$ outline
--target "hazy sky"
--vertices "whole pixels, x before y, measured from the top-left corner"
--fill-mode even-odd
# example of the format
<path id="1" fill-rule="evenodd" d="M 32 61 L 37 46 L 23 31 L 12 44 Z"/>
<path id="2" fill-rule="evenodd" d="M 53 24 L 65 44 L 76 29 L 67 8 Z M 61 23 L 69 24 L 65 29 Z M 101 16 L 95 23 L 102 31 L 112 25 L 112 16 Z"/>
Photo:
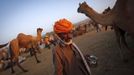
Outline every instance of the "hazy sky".
<path id="1" fill-rule="evenodd" d="M 35 36 L 36 32 L 36 28 L 40 27 L 44 29 L 43 34 L 44 34 L 49 31 L 51 31 L 53 30 L 53 26 L 54 22 L 62 18 L 65 18 L 69 20 L 73 23 L 74 23 L 78 22 L 87 18 L 86 16 L 80 13 L 77 13 L 77 9 L 79 5 L 79 1 L 80 2 L 86 1 L 88 4 L 89 5 L 98 12 L 102 12 L 104 9 L 108 7 L 108 6 L 113 7 L 113 4 L 114 6 L 116 0 L 0 0 L 0 44 L 2 44 L 10 41 L 11 39 L 16 38 L 17 34 L 18 34 L 21 32 L 25 33 L 26 34 L 30 34 Z"/>

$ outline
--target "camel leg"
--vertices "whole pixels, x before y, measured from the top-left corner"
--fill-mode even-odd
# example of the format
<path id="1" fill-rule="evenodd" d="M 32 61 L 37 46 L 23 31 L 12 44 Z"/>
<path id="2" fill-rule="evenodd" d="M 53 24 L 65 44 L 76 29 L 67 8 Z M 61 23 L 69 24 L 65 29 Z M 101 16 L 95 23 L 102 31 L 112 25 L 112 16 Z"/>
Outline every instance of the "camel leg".
<path id="1" fill-rule="evenodd" d="M 107 27 L 109 26 L 105 26 L 105 31 L 107 31 Z"/>
<path id="2" fill-rule="evenodd" d="M 122 48 L 126 50 L 125 52 L 126 58 L 125 60 L 124 58 L 124 62 L 128 62 L 128 60 L 132 60 L 130 59 L 134 57 L 133 52 L 134 54 L 134 50 L 129 48 L 125 38 L 125 32 L 121 32 L 122 36 L 121 34 L 121 38 Z"/>
<path id="3" fill-rule="evenodd" d="M 123 47 L 128 48 L 126 49 L 130 50 L 127 44 L 125 37 L 125 31 L 121 31 L 121 35 L 120 39 L 122 44 L 123 44 Z"/>
<path id="4" fill-rule="evenodd" d="M 101 31 L 101 30 L 98 24 L 97 23 L 95 24 L 97 32 Z"/>
<path id="5" fill-rule="evenodd" d="M 37 63 L 41 63 L 40 62 L 37 57 L 36 52 L 33 47 L 32 49 L 33 55 L 34 55 L 37 62 Z"/>
<path id="6" fill-rule="evenodd" d="M 129 52 L 134 53 L 134 51 L 128 47 L 128 45 L 125 39 L 125 33 L 124 36 L 121 36 L 121 41 L 125 48 L 126 47 L 128 51 L 129 49 Z"/>
<path id="7" fill-rule="evenodd" d="M 119 28 L 117 26 L 113 25 L 114 30 L 116 35 L 116 39 L 119 46 L 119 50 L 121 59 L 124 61 L 127 60 L 123 58 L 125 58 L 124 55 L 125 51 L 124 53 L 122 46 L 121 45 L 121 37 L 123 40 L 122 36 L 123 38 L 123 34 L 121 34 L 121 32 Z M 125 37 L 124 36 L 124 38 L 125 38 Z"/>
<path id="8" fill-rule="evenodd" d="M 29 50 L 30 51 L 30 55 L 33 56 L 33 51 L 31 47 Z"/>
<path id="9" fill-rule="evenodd" d="M 121 32 L 118 27 L 114 26 L 114 30 L 116 35 L 116 39 L 120 49 L 121 49 Z"/>
<path id="10" fill-rule="evenodd" d="M 9 57 L 10 61 L 11 73 L 15 73 L 14 69 L 13 68 L 14 64 L 13 59 L 13 52 L 11 47 L 11 43 L 9 46 L 9 53 L 10 59 Z"/>
<path id="11" fill-rule="evenodd" d="M 10 61 L 11 67 L 11 73 L 15 73 L 14 69 L 13 68 L 14 64 L 12 58 L 10 58 L 11 63 Z"/>
<path id="12" fill-rule="evenodd" d="M 38 44 L 37 49 L 38 53 L 41 54 L 41 53 L 39 45 Z"/>
<path id="13" fill-rule="evenodd" d="M 24 72 L 28 72 L 28 70 L 25 70 L 20 64 L 18 59 L 16 59 L 16 63 L 19 68 Z"/>
<path id="14" fill-rule="evenodd" d="M 96 31 L 99 32 L 99 29 L 97 23 L 96 26 Z"/>
<path id="15" fill-rule="evenodd" d="M 129 52 L 126 50 L 130 50 L 127 44 L 125 37 L 125 31 L 121 30 L 120 31 L 120 48 L 121 46 L 120 50 L 121 48 L 123 55 L 123 60 L 124 62 L 128 62 L 127 53 Z"/>
<path id="16" fill-rule="evenodd" d="M 119 28 L 115 26 L 114 25 L 114 29 L 116 34 L 116 38 L 120 49 L 120 53 L 121 57 L 122 58 L 124 62 L 128 62 L 127 56 L 126 56 L 128 52 L 129 51 L 125 51 L 125 50 L 129 50 L 130 52 L 130 50 L 127 44 L 125 37 L 125 31 L 124 31 Z"/>

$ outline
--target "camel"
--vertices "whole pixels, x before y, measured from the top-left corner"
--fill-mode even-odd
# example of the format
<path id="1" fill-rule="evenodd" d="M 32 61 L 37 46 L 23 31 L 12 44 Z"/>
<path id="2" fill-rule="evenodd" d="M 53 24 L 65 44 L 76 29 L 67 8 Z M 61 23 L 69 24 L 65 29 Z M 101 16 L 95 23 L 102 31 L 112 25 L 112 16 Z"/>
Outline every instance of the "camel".
<path id="1" fill-rule="evenodd" d="M 38 45 L 40 45 L 42 42 L 42 38 L 41 34 L 43 29 L 42 28 L 38 28 L 37 31 L 37 37 L 33 37 L 32 35 L 27 35 L 23 33 L 19 33 L 17 37 L 17 38 L 19 41 L 19 45 L 21 48 L 25 48 L 28 49 L 32 47 L 29 45 L 32 45 L 28 43 L 30 43 L 35 44 L 32 46 L 36 46 L 33 48 L 36 48 L 39 53 L 40 53 Z M 32 52 L 30 49 L 31 56 L 32 55 L 31 51 Z"/>
<path id="2" fill-rule="evenodd" d="M 116 35 L 118 43 L 120 43 L 119 45 L 119 47 L 121 43 L 122 45 L 123 46 L 119 49 L 128 49 L 129 51 L 133 51 L 130 49 L 129 49 L 127 45 L 125 39 L 125 32 L 126 32 L 132 36 L 133 38 L 134 36 L 134 24 L 133 26 L 134 22 L 134 7 L 133 9 L 134 5 L 134 0 L 117 0 L 116 3 L 112 9 L 108 13 L 102 14 L 101 14 L 97 12 L 89 6 L 88 6 L 86 2 L 84 2 L 81 4 L 79 4 L 78 12 L 83 13 L 88 17 L 89 17 L 94 21 L 99 24 L 106 26 L 108 25 L 112 25 L 114 28 Z M 124 57 L 121 55 L 124 60 L 125 56 Z M 124 51 L 119 51 L 122 52 Z M 122 48 L 123 47 L 125 48 Z"/>
<path id="3" fill-rule="evenodd" d="M 111 25 L 111 30 L 113 26 L 116 36 L 116 39 L 120 49 L 123 48 L 121 46 L 123 42 L 124 47 L 125 46 L 128 50 L 129 48 L 126 42 L 125 38 L 125 34 L 126 32 L 118 27 L 119 26 Z M 102 13 L 103 14 L 105 14 L 109 12 L 110 10 L 111 12 L 111 8 L 109 7 L 105 9 Z M 104 24 L 105 30 L 107 30 L 108 25 L 105 26 Z"/>
<path id="4" fill-rule="evenodd" d="M 87 25 L 85 24 L 83 25 L 78 25 L 77 28 L 76 26 L 74 31 L 73 29 L 73 35 L 74 37 L 82 35 L 87 32 Z"/>
<path id="5" fill-rule="evenodd" d="M 101 31 L 101 28 L 100 28 L 98 23 L 97 23 L 92 20 L 90 21 L 90 25 L 91 25 L 96 29 L 96 33 L 97 32 Z"/>
<path id="6" fill-rule="evenodd" d="M 10 41 L 9 50 L 10 48 L 10 53 L 11 67 L 11 72 L 14 73 L 15 72 L 13 68 L 13 62 L 16 62 L 17 66 L 24 72 L 26 72 L 28 71 L 24 69 L 20 64 L 18 60 L 20 60 L 18 58 L 20 54 L 19 48 L 20 49 L 21 48 L 25 48 L 31 52 L 32 53 L 33 51 L 33 55 L 34 55 L 37 62 L 38 64 L 40 62 L 37 57 L 36 54 L 35 50 L 40 48 L 38 46 L 38 41 L 40 44 L 42 36 L 41 35 L 43 29 L 41 28 L 37 28 L 37 37 L 32 36 L 30 35 L 26 35 L 22 33 L 18 34 L 17 38 L 14 39 Z"/>

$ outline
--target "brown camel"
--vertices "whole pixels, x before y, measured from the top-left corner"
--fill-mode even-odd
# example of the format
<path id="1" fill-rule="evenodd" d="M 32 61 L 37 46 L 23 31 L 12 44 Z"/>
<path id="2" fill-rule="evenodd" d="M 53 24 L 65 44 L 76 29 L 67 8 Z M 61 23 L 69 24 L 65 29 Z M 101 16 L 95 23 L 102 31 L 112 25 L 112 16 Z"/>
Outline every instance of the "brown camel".
<path id="1" fill-rule="evenodd" d="M 100 28 L 98 23 L 97 23 L 92 20 L 90 21 L 90 25 L 91 25 L 96 29 L 96 33 L 97 32 L 101 31 L 101 28 Z"/>
<path id="2" fill-rule="evenodd" d="M 125 39 L 125 34 L 126 32 L 117 26 L 113 25 L 111 27 L 113 27 L 116 35 L 116 39 L 120 49 L 122 48 L 122 44 L 123 45 L 128 49 L 129 49 Z M 110 10 L 111 12 L 111 8 L 109 7 L 107 8 L 101 13 L 105 14 L 109 12 Z M 109 26 L 105 26 L 105 30 L 107 30 L 107 27 Z M 112 29 L 113 28 L 111 28 L 111 29 Z"/>
<path id="3" fill-rule="evenodd" d="M 38 64 L 40 62 L 37 57 L 36 54 L 35 50 L 38 49 L 39 49 L 38 44 L 38 42 L 42 41 L 41 40 L 41 36 L 42 38 L 41 34 L 43 29 L 42 28 L 38 28 L 37 31 L 37 37 L 34 37 L 30 35 L 26 35 L 22 33 L 18 34 L 17 38 L 13 39 L 10 43 L 10 46 L 9 44 L 11 59 L 10 57 L 11 61 L 11 72 L 14 73 L 15 72 L 13 68 L 13 62 L 16 62 L 17 66 L 23 71 L 26 72 L 28 71 L 24 69 L 20 64 L 18 60 L 20 60 L 18 58 L 20 54 L 19 48 L 20 49 L 21 48 L 25 48 L 31 52 L 31 54 L 32 52 L 35 57 Z"/>
<path id="4" fill-rule="evenodd" d="M 38 45 L 42 43 L 42 35 L 41 34 L 43 29 L 42 28 L 38 28 L 37 31 L 37 37 L 33 37 L 32 35 L 28 35 L 21 33 L 18 34 L 17 38 L 19 42 L 19 46 L 22 48 L 26 48 L 27 50 L 31 48 L 31 44 L 29 43 L 32 43 L 34 47 L 33 48 L 37 49 L 38 53 L 39 51 L 40 53 Z M 31 49 L 30 52 L 32 52 Z"/>
<path id="5" fill-rule="evenodd" d="M 128 33 L 133 37 L 134 37 L 134 24 L 133 26 L 134 22 L 134 7 L 133 9 L 134 5 L 134 0 L 117 0 L 115 5 L 108 13 L 104 14 L 102 14 L 98 13 L 89 6 L 85 3 L 87 2 L 83 2 L 82 5 L 81 3 L 78 9 L 78 12 L 84 13 L 85 15 L 89 17 L 94 21 L 97 23 L 101 24 L 102 25 L 113 25 L 113 26 L 115 30 L 116 36 L 117 34 L 117 39 L 119 39 L 118 41 L 121 43 L 123 48 L 121 49 L 125 49 L 124 48 L 129 50 L 131 51 L 133 50 L 128 49 L 125 39 L 124 35 L 126 31 Z M 122 52 L 124 51 L 119 51 Z"/>
<path id="6" fill-rule="evenodd" d="M 73 29 L 73 35 L 74 37 L 82 35 L 87 32 L 87 25 L 85 24 L 83 25 L 78 25 L 77 28 L 76 26 L 74 31 Z"/>

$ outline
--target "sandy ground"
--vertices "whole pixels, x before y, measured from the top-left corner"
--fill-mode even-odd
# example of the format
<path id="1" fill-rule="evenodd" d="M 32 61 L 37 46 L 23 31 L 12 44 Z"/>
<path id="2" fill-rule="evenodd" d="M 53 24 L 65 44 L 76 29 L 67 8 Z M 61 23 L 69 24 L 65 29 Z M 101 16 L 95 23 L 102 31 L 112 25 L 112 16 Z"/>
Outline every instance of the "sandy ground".
<path id="1" fill-rule="evenodd" d="M 121 60 L 120 53 L 118 46 L 116 42 L 115 35 L 113 31 L 103 31 L 101 32 L 97 32 L 99 33 L 94 32 L 90 32 L 85 34 L 81 36 L 76 37 L 74 40 L 74 41 L 78 46 L 84 54 L 92 54 L 98 57 L 98 66 L 96 67 L 91 67 L 91 69 L 92 75 L 134 75 L 134 59 L 132 56 L 130 59 L 129 55 L 130 56 L 134 54 L 127 53 L 127 50 L 126 52 L 126 56 L 127 54 L 129 58 L 129 61 L 126 63 L 125 63 Z M 42 53 L 37 55 L 39 56 L 38 57 L 41 61 L 42 62 L 37 64 L 34 57 L 27 58 L 26 61 L 21 64 L 24 68 L 28 70 L 29 71 L 25 73 L 23 72 L 16 66 L 14 68 L 16 72 L 15 74 L 11 74 L 10 71 L 10 69 L 5 70 L 7 71 L 0 72 L 0 75 L 52 75 L 53 70 L 52 67 L 52 57 L 51 50 L 49 49 L 41 49 Z M 129 45 L 129 47 L 133 48 L 134 46 L 133 40 L 129 37 L 127 37 L 127 41 Z M 26 54 L 27 56 L 30 54 Z"/>

